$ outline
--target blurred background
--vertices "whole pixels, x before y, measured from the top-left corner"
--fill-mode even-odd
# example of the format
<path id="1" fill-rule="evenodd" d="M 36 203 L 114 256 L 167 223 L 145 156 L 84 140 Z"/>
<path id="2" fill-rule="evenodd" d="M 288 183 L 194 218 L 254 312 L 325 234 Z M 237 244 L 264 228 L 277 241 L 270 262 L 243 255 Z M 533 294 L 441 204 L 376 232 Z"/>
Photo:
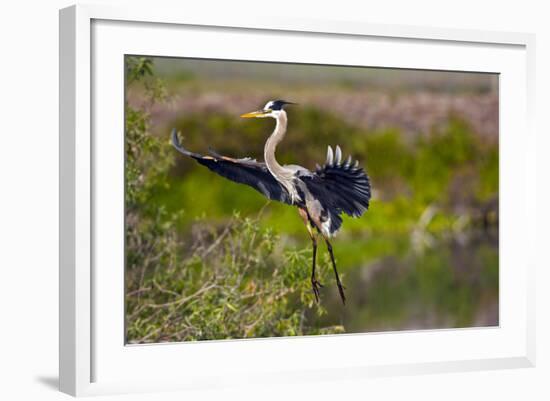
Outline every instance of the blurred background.
<path id="1" fill-rule="evenodd" d="M 127 230 L 126 273 L 127 341 L 132 342 L 173 341 L 267 336 L 491 326 L 499 325 L 498 284 L 498 76 L 493 74 L 162 58 L 135 57 L 126 57 L 126 186 Z M 270 99 L 283 99 L 300 104 L 286 108 L 289 116 L 288 134 L 276 150 L 280 164 L 299 164 L 310 169 L 325 161 L 327 145 L 340 145 L 345 156 L 349 154 L 358 159 L 371 178 L 373 197 L 369 211 L 359 219 L 345 217 L 343 227 L 333 242 L 338 267 L 347 290 L 348 305 L 341 306 L 324 245 L 319 247 L 318 258 L 323 285 L 321 305 L 314 305 L 309 283 L 311 249 L 309 237 L 295 208 L 269 201 L 252 189 L 229 181 L 175 152 L 168 143 L 172 127 L 180 131 L 183 145 L 192 151 L 205 154 L 209 147 L 226 156 L 263 159 L 263 145 L 275 126 L 271 119 L 245 120 L 238 115 L 261 108 Z"/>

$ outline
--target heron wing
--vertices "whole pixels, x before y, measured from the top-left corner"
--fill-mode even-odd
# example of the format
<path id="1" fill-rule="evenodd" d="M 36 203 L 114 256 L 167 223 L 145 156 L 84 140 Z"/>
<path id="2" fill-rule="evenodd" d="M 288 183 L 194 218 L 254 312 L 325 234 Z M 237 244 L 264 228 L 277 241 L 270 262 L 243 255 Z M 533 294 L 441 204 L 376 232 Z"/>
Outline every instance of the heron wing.
<path id="1" fill-rule="evenodd" d="M 371 189 L 369 177 L 363 169 L 359 166 L 357 161 L 353 161 L 351 156 L 344 162 L 342 162 L 342 154 L 339 146 L 335 147 L 337 152 L 333 153 L 332 149 L 329 145 L 327 155 L 327 160 L 323 166 L 317 166 L 316 170 L 312 176 L 300 177 L 304 182 L 311 193 L 323 206 L 330 215 L 331 219 L 331 232 L 337 231 L 342 222 L 340 215 L 342 212 L 353 217 L 359 217 L 368 209 L 371 196 Z"/>
<path id="2" fill-rule="evenodd" d="M 290 204 L 291 201 L 288 193 L 271 174 L 264 163 L 257 162 L 256 160 L 249 158 L 236 159 L 221 155 L 212 150 L 209 151 L 210 155 L 205 156 L 195 153 L 189 151 L 182 146 L 179 140 L 176 130 L 172 130 L 172 146 L 181 153 L 194 159 L 200 164 L 205 166 L 216 173 L 232 181 L 250 186 L 270 199 Z"/>

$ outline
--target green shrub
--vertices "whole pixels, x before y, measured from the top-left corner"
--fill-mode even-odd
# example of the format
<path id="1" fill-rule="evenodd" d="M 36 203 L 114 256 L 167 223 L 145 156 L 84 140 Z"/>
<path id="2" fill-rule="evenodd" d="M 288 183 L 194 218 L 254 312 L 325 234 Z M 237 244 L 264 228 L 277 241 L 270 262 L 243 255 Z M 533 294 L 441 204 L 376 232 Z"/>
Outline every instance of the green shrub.
<path id="1" fill-rule="evenodd" d="M 301 335 L 343 332 L 343 327 L 318 328 L 307 313 L 315 304 L 309 280 L 310 251 L 286 249 L 279 245 L 278 237 L 271 230 L 261 230 L 255 220 L 241 218 L 236 215 L 231 223 L 217 229 L 197 222 L 194 228 L 193 242 L 185 249 L 173 231 L 156 232 L 153 226 L 144 228 L 130 225 L 128 233 L 127 254 L 128 265 L 127 278 L 127 337 L 129 342 L 156 342 Z M 327 282 L 329 269 L 322 269 L 319 279 Z M 325 312 L 320 306 L 315 306 L 319 315 Z"/>

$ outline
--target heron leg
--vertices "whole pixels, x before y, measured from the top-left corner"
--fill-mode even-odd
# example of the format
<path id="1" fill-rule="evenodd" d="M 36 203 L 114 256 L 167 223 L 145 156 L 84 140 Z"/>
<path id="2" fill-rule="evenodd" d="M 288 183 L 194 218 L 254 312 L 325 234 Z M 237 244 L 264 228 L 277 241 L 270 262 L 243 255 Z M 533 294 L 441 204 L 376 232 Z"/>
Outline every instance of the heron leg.
<path id="1" fill-rule="evenodd" d="M 299 211 L 300 215 L 302 218 L 312 241 L 312 264 L 311 283 L 313 292 L 315 296 L 316 302 L 320 302 L 320 290 L 323 286 L 316 278 L 316 273 L 315 275 L 316 267 L 317 239 L 316 234 L 313 228 L 310 223 L 308 214 L 305 209 L 300 208 Z"/>
<path id="2" fill-rule="evenodd" d="M 313 249 L 312 256 L 312 267 L 311 282 L 313 291 L 315 295 L 316 301 L 319 302 L 320 300 L 320 290 L 323 286 L 316 278 L 315 272 L 316 268 L 316 260 L 317 242 L 315 234 L 309 225 L 308 230 L 311 236 Z"/>
<path id="3" fill-rule="evenodd" d="M 344 292 L 344 288 L 340 280 L 338 273 L 334 256 L 332 246 L 328 239 L 329 238 L 324 237 L 330 256 L 333 267 L 338 288 L 341 299 L 344 305 L 345 305 L 346 298 Z"/>

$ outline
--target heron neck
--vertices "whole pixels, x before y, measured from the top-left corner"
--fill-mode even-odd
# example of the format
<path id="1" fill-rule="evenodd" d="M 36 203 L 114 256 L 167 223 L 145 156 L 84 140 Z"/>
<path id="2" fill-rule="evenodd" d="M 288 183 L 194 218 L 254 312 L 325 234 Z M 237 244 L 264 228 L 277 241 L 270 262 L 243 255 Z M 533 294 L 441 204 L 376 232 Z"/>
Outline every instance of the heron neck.
<path id="1" fill-rule="evenodd" d="M 264 149 L 264 158 L 267 168 L 276 179 L 285 178 L 289 178 L 289 171 L 278 163 L 275 157 L 275 152 L 277 145 L 281 142 L 285 135 L 287 127 L 287 117 L 286 113 L 283 109 L 280 114 L 276 118 L 276 126 L 273 132 L 266 142 Z"/>

